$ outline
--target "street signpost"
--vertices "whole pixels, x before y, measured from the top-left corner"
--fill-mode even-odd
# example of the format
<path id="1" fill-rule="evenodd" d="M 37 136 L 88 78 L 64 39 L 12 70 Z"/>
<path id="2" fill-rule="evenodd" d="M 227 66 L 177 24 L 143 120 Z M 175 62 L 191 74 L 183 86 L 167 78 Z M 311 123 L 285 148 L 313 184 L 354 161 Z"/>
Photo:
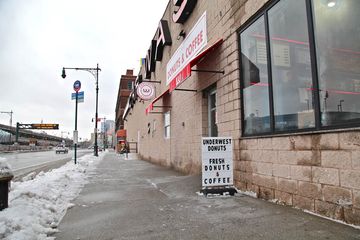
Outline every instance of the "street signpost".
<path id="1" fill-rule="evenodd" d="M 77 125 L 77 113 L 78 105 L 79 91 L 81 87 L 81 82 L 78 80 L 76 80 L 73 85 L 73 88 L 75 92 L 75 127 L 73 138 L 74 142 L 74 161 L 75 165 L 77 161 L 77 140 L 78 136 Z M 83 94 L 81 95 L 83 96 Z M 83 97 L 81 98 L 83 99 Z"/>
<path id="2" fill-rule="evenodd" d="M 84 102 L 84 91 L 79 92 L 77 93 L 78 97 L 78 103 L 80 103 Z M 77 92 L 71 94 L 71 100 L 75 100 L 76 98 L 76 93 Z"/>
<path id="3" fill-rule="evenodd" d="M 76 80 L 73 85 L 74 91 L 77 92 L 80 90 L 81 86 L 81 82 L 78 80 Z"/>

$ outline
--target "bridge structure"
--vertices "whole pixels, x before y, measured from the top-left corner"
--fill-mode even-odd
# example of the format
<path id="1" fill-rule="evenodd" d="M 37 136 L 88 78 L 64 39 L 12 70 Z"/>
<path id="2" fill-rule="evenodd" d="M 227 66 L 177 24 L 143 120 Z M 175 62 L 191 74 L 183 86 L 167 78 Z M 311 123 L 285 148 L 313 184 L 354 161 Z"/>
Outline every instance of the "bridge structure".
<path id="1" fill-rule="evenodd" d="M 27 145 L 32 142 L 36 141 L 37 144 L 42 145 L 48 145 L 55 146 L 64 141 L 66 145 L 71 146 L 73 141 L 71 139 L 59 137 L 43 133 L 40 133 L 25 129 L 18 129 L 18 144 L 23 145 Z M 7 125 L 0 124 L 0 131 L 6 132 L 10 134 L 11 134 L 8 141 L 3 143 L 11 144 L 15 142 L 17 129 L 18 128 Z M 6 136 L 4 139 L 7 140 Z"/>

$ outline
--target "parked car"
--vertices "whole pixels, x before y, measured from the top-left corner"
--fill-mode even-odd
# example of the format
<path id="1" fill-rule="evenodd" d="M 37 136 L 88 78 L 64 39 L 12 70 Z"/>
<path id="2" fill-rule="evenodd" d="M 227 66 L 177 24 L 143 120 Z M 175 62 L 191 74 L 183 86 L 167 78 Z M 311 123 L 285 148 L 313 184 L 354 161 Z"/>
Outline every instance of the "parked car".
<path id="1" fill-rule="evenodd" d="M 62 153 L 67 154 L 68 152 L 68 148 L 64 146 L 59 145 L 59 146 L 56 147 L 55 152 L 56 154 L 60 153 L 58 154 Z"/>

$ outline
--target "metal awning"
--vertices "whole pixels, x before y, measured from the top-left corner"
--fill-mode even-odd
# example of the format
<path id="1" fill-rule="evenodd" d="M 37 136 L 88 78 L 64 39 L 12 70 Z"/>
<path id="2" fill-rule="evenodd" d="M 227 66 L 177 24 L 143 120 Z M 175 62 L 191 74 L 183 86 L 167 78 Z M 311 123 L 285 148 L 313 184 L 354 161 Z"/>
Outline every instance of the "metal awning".
<path id="1" fill-rule="evenodd" d="M 151 102 L 147 108 L 145 109 L 145 113 L 147 114 L 151 112 L 153 110 L 154 106 L 155 103 L 160 99 L 167 94 L 169 94 L 169 89 L 167 89 L 157 97 L 151 101 Z"/>
<path id="2" fill-rule="evenodd" d="M 199 63 L 204 59 L 206 55 L 213 51 L 223 43 L 223 39 L 220 39 L 217 41 L 209 47 L 207 48 L 196 56 L 170 81 L 169 87 L 169 91 L 170 93 L 174 90 L 182 83 L 188 78 L 191 76 L 191 71 L 201 72 L 224 73 L 224 71 L 206 70 L 201 70 L 199 69 L 195 70 L 191 69 L 191 68 Z"/>
<path id="3" fill-rule="evenodd" d="M 164 92 L 154 99 L 152 101 L 149 105 L 145 110 L 146 114 L 150 113 L 153 109 L 154 107 L 154 103 L 156 102 L 167 94 L 171 93 L 174 90 L 183 82 L 189 77 L 191 76 L 191 71 L 204 72 L 220 73 L 224 73 L 223 71 L 205 70 L 196 69 L 198 70 L 192 70 L 191 68 L 201 62 L 206 56 L 208 54 L 213 51 L 223 43 L 223 39 L 220 39 L 217 41 L 209 47 L 207 48 L 192 59 L 171 81 L 169 85 L 169 88 L 164 91 Z M 195 90 L 183 89 L 179 89 L 179 90 L 188 91 L 197 91 Z"/>

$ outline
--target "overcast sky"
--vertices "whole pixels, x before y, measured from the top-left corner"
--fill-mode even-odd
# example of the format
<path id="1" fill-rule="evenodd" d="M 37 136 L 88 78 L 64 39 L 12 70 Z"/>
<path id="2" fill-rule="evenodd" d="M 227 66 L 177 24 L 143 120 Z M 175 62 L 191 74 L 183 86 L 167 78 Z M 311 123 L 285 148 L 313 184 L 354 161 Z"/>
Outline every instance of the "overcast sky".
<path id="1" fill-rule="evenodd" d="M 72 137 L 72 133 L 74 129 L 75 107 L 75 102 L 71 100 L 74 80 L 80 80 L 82 84 L 80 91 L 84 91 L 85 102 L 78 105 L 78 123 L 79 137 L 89 139 L 94 127 L 92 120 L 95 116 L 95 79 L 90 73 L 83 71 L 67 70 L 65 80 L 61 76 L 62 67 L 83 67 L 96 68 L 97 62 L 102 70 L 99 74 L 99 117 L 114 120 L 117 95 L 120 76 L 126 73 L 126 69 L 134 69 L 134 74 L 137 75 L 141 57 L 145 57 L 148 48 L 169 0 L 101 0 L 0 0 L 0 111 L 13 111 L 13 127 L 17 122 L 24 123 L 58 123 L 61 128 L 57 131 L 49 131 L 48 134 L 60 135 Z M 9 124 L 10 116 L 6 114 L 0 114 L 0 124 Z"/>

